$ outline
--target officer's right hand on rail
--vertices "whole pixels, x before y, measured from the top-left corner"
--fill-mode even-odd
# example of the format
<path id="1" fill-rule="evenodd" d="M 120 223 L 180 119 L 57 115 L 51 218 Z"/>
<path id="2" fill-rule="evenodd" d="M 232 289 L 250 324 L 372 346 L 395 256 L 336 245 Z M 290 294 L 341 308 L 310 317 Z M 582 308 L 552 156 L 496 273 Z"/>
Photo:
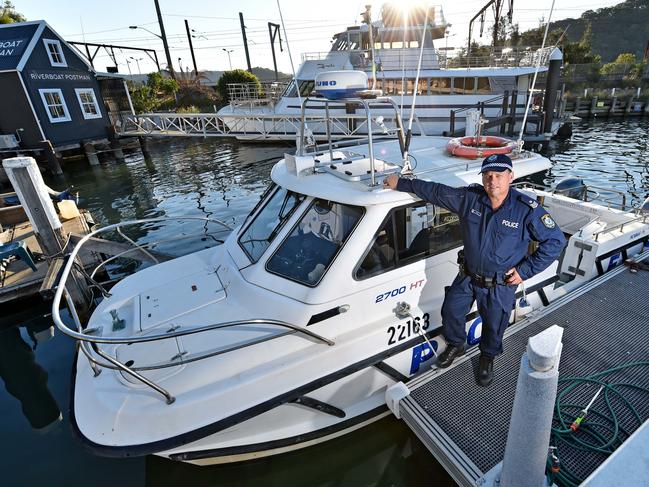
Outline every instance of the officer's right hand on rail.
<path id="1" fill-rule="evenodd" d="M 388 188 L 394 190 L 396 190 L 398 181 L 399 181 L 399 176 L 395 174 L 391 174 L 384 178 L 383 183 L 383 187 L 387 189 Z"/>

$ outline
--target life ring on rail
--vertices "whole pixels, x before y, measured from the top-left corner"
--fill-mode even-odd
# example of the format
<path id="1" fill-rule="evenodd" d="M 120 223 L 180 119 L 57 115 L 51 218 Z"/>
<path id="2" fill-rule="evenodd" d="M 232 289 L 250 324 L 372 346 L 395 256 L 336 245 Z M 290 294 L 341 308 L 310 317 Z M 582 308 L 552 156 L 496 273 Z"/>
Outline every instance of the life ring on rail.
<path id="1" fill-rule="evenodd" d="M 452 155 L 471 159 L 475 159 L 479 157 L 486 157 L 495 154 L 509 154 L 517 147 L 517 143 L 512 140 L 496 136 L 484 136 L 480 137 L 466 136 L 452 139 L 447 143 L 446 150 Z"/>

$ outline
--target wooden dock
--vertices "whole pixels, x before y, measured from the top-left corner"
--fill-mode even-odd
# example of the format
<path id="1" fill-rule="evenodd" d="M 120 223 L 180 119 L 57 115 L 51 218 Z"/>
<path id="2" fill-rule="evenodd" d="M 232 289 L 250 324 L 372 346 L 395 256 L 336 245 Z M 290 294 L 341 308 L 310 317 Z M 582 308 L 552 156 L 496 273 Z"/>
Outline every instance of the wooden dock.
<path id="1" fill-rule="evenodd" d="M 633 96 L 615 96 L 604 98 L 595 96 L 587 98 L 578 97 L 566 99 L 564 110 L 582 118 L 634 117 L 649 116 L 649 99 L 645 98 L 639 99 Z"/>
<path id="2" fill-rule="evenodd" d="M 33 298 L 40 299 L 39 290 L 48 272 L 48 263 L 43 256 L 44 252 L 39 244 L 29 220 L 8 226 L 3 224 L 2 244 L 23 241 L 35 257 L 35 263 L 37 270 L 33 271 L 23 260 L 14 260 L 7 266 L 6 273 L 0 281 L 0 307 L 7 305 L 15 301 Z M 85 235 L 90 232 L 88 222 L 89 214 L 83 210 L 80 216 L 63 222 L 63 230 L 66 235 L 74 234 Z M 98 255 L 87 253 L 81 257 L 85 266 L 96 266 L 100 261 Z"/>

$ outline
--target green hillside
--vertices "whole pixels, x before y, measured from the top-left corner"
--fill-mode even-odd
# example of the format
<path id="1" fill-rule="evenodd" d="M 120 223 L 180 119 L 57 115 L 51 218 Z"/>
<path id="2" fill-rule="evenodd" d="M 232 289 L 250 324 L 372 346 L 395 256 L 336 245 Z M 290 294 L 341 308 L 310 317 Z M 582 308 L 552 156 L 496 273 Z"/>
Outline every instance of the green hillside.
<path id="1" fill-rule="evenodd" d="M 592 52 L 600 55 L 604 63 L 614 61 L 620 53 L 632 53 L 636 55 L 636 59 L 641 60 L 649 41 L 649 0 L 628 0 L 612 7 L 586 11 L 577 19 L 566 19 L 551 23 L 551 31 L 558 29 L 562 31 L 567 28 L 566 36 L 574 43 L 580 40 L 588 23 L 592 25 Z"/>

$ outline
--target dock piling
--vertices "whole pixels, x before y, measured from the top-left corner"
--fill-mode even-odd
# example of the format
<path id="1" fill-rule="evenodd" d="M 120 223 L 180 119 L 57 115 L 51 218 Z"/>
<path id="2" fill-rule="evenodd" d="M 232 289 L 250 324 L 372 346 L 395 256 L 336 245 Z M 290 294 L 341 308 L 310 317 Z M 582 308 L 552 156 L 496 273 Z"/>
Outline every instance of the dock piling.
<path id="1" fill-rule="evenodd" d="M 48 140 L 44 140 L 40 142 L 41 149 L 42 147 L 42 152 L 45 157 L 47 162 L 48 168 L 53 175 L 62 175 L 63 173 L 59 160 L 50 141 Z"/>
<path id="2" fill-rule="evenodd" d="M 86 142 L 82 144 L 84 152 L 88 161 L 91 166 L 95 166 L 99 165 L 99 161 L 96 150 L 94 146 L 91 142 Z"/>
<path id="3" fill-rule="evenodd" d="M 12 185 L 31 224 L 35 234 L 48 262 L 63 254 L 65 250 L 66 238 L 62 229 L 62 224 L 57 214 L 35 160 L 31 157 L 16 157 L 5 159 L 2 163 Z M 75 272 L 72 279 L 66 283 L 66 287 L 80 315 L 85 315 L 89 307 L 87 287 L 86 282 L 82 275 Z"/>

